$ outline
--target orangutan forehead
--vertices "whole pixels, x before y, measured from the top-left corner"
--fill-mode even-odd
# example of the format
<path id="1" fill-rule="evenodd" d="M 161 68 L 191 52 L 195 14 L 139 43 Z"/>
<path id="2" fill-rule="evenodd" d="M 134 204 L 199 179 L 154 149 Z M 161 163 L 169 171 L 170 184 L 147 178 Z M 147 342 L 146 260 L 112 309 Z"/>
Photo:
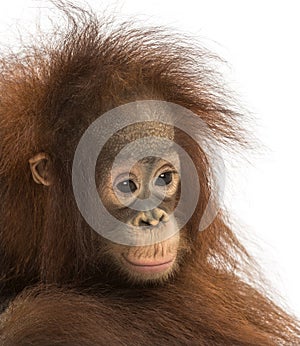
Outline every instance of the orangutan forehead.
<path id="1" fill-rule="evenodd" d="M 172 142 L 174 141 L 175 135 L 174 127 L 163 123 L 152 121 L 146 121 L 144 122 L 140 122 L 126 127 L 115 133 L 107 142 L 104 147 L 104 149 L 114 153 L 119 151 L 126 145 L 133 142 L 138 140 L 138 143 L 142 143 L 143 141 L 149 145 L 158 146 L 158 144 L 163 145 L 161 139 L 165 139 Z"/>

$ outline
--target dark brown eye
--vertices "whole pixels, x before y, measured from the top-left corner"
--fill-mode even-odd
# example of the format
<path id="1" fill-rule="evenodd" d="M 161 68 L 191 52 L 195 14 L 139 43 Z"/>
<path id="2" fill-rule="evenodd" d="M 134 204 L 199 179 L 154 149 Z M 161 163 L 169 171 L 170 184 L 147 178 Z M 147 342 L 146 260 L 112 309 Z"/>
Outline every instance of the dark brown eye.
<path id="1" fill-rule="evenodd" d="M 116 185 L 118 190 L 123 193 L 132 193 L 136 191 L 137 189 L 136 185 L 135 184 L 132 180 L 124 180 Z"/>
<path id="2" fill-rule="evenodd" d="M 164 186 L 170 184 L 172 181 L 172 172 L 165 172 L 161 174 L 160 174 L 156 180 L 155 183 L 155 185 L 160 186 Z"/>

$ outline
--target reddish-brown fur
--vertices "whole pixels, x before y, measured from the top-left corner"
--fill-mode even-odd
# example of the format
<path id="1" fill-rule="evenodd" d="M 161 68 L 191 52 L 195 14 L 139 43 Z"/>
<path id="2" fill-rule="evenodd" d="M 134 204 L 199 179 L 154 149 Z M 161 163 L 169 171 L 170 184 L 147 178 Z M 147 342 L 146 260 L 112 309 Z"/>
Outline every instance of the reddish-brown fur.
<path id="1" fill-rule="evenodd" d="M 197 227 L 209 194 L 207 163 L 201 150 L 188 136 L 178 133 L 176 141 L 189 152 L 199 171 L 201 197 L 196 210 L 185 231 L 189 248 L 177 274 L 166 283 L 155 285 L 135 285 L 127 281 L 116 271 L 109 272 L 101 267 L 101 239 L 83 220 L 75 204 L 71 182 L 71 173 L 74 151 L 83 132 L 94 119 L 113 107 L 132 101 L 151 98 L 174 102 L 191 110 L 206 122 L 221 145 L 225 145 L 229 148 L 247 145 L 239 123 L 241 117 L 232 106 L 219 80 L 219 76 L 211 70 L 210 63 L 215 59 L 208 52 L 188 43 L 189 39 L 175 37 L 158 28 L 146 30 L 130 28 L 131 22 L 113 31 L 106 21 L 102 22 L 93 15 L 58 1 L 58 6 L 64 9 L 69 19 L 69 30 L 63 36 L 58 33 L 38 46 L 30 47 L 18 54 L 8 54 L 1 59 L 0 89 L 0 238 L 0 302 L 4 311 L 0 317 L 0 345 L 115 345 L 300 345 L 300 331 L 298 321 L 271 301 L 253 261 L 231 230 L 225 216 L 220 212 L 211 225 L 203 232 L 198 232 Z M 31 177 L 28 160 L 41 150 L 49 153 L 53 162 L 53 174 L 56 183 L 49 187 L 36 184 Z"/>

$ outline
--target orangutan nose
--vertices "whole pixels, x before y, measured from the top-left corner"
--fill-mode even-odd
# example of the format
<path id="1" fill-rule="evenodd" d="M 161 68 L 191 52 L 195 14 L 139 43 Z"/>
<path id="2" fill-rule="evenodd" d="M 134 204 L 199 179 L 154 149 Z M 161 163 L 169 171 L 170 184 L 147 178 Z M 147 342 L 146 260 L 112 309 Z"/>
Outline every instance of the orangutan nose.
<path id="1" fill-rule="evenodd" d="M 169 218 L 168 214 L 163 210 L 159 208 L 155 208 L 155 209 L 144 211 L 139 212 L 137 216 L 135 217 L 133 221 L 133 225 L 138 227 L 143 226 L 151 226 L 155 227 L 156 226 L 161 222 L 166 222 L 170 219 Z"/>

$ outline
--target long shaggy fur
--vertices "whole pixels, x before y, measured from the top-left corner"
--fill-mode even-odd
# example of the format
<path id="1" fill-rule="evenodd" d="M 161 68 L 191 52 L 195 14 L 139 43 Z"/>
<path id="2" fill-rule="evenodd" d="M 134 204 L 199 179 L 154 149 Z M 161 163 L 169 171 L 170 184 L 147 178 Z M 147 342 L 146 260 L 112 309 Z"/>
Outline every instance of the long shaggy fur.
<path id="1" fill-rule="evenodd" d="M 99 236 L 89 229 L 76 207 L 71 184 L 71 173 L 73 156 L 80 137 L 91 122 L 106 111 L 131 101 L 146 99 L 160 99 L 178 104 L 191 110 L 205 121 L 220 144 L 228 148 L 243 147 L 247 142 L 239 124 L 242 118 L 236 111 L 212 67 L 215 58 L 205 50 L 190 44 L 189 38 L 175 36 L 160 28 L 136 29 L 132 23 L 125 23 L 116 28 L 108 19 L 99 19 L 95 15 L 57 0 L 56 4 L 68 17 L 68 28 L 43 37 L 42 43 L 28 47 L 17 53 L 5 54 L 0 61 L 0 273 L 0 303 L 4 311 L 0 317 L 0 340 L 2 346 L 23 345 L 105 345 L 109 344 L 144 345 L 300 345 L 300 331 L 298 321 L 274 303 L 264 288 L 252 259 L 233 233 L 221 212 L 206 230 L 199 233 L 197 228 L 209 194 L 209 168 L 202 151 L 187 135 L 177 132 L 177 141 L 190 154 L 198 169 L 202 197 L 192 218 L 187 225 L 189 250 L 176 277 L 163 285 L 145 287 L 110 277 L 118 274 L 104 269 L 100 262 L 105 251 Z M 50 187 L 41 187 L 33 182 L 28 165 L 29 158 L 41 151 L 49 153 L 54 163 L 53 173 L 57 183 Z"/>

